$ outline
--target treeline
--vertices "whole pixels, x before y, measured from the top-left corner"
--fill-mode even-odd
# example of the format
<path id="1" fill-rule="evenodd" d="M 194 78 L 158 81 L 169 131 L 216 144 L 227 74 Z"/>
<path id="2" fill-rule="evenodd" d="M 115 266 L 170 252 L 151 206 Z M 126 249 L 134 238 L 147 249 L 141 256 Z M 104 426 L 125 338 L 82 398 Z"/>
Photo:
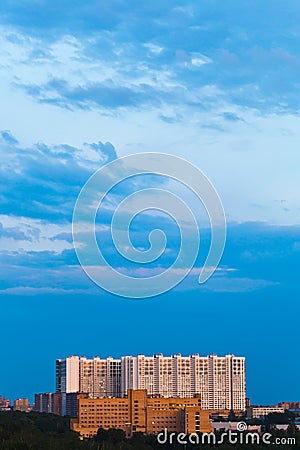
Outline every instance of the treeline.
<path id="1" fill-rule="evenodd" d="M 24 450 L 33 449 L 40 450 L 49 449 L 54 450 L 75 449 L 82 449 L 89 448 L 81 445 L 81 442 L 78 442 L 78 435 L 70 430 L 70 422 L 68 418 L 49 414 L 44 414 L 33 412 L 27 413 L 15 411 L 9 412 L 0 412 L 0 450 Z"/>
<path id="2" fill-rule="evenodd" d="M 198 445 L 187 443 L 186 446 L 178 443 L 176 437 L 173 436 L 172 443 L 169 442 L 169 436 L 166 444 L 160 444 L 157 440 L 156 436 L 145 436 L 140 433 L 136 433 L 131 439 L 126 439 L 125 434 L 122 430 L 107 430 L 99 429 L 97 436 L 93 439 L 79 440 L 78 434 L 70 430 L 70 425 L 68 417 L 62 417 L 51 414 L 43 414 L 34 412 L 26 413 L 16 411 L 17 412 L 0 412 L 0 450 L 7 450 L 108 450 L 149 450 L 153 449 L 157 450 L 161 449 L 179 450 L 208 449 L 221 448 L 225 450 L 241 449 L 245 448 L 250 450 L 264 447 L 264 445 L 256 445 L 252 444 L 244 445 L 239 444 L 233 445 L 228 444 L 216 445 Z M 296 431 L 297 441 L 296 445 L 275 445 L 279 449 L 300 448 L 300 433 Z M 277 432 L 276 437 L 287 437 L 287 434 L 283 432 Z"/>

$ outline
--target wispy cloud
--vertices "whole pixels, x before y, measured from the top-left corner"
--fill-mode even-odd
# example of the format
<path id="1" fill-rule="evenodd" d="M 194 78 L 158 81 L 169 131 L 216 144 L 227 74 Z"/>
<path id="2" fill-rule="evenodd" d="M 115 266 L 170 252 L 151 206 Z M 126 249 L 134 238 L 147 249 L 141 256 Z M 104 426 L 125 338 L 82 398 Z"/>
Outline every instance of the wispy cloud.
<path id="1" fill-rule="evenodd" d="M 231 5 L 236 14 L 226 14 L 229 6 L 220 5 L 212 11 L 208 5 L 193 3 L 174 8 L 170 2 L 160 5 L 131 4 L 129 8 L 126 2 L 113 3 L 90 1 L 86 3 L 73 2 L 72 9 L 66 1 L 54 8 L 50 2 L 35 2 L 32 12 L 27 1 L 17 6 L 5 1 L 0 5 L 4 13 L 2 24 L 18 31 L 6 32 L 9 52 L 21 61 L 26 75 L 26 65 L 38 65 L 39 78 L 50 71 L 54 80 L 58 79 L 59 68 L 68 73 L 68 79 L 83 79 L 88 67 L 89 90 L 88 83 L 80 83 L 74 93 L 66 84 L 59 87 L 68 94 L 70 105 L 74 102 L 73 96 L 87 96 L 89 92 L 111 99 L 98 103 L 105 106 L 116 104 L 115 93 L 121 96 L 120 103 L 134 107 L 137 100 L 125 82 L 126 78 L 132 80 L 147 76 L 148 81 L 156 81 L 156 88 L 163 77 L 170 83 L 181 85 L 190 90 L 209 84 L 218 86 L 224 93 L 229 101 L 242 105 L 264 109 L 296 110 L 299 106 L 295 92 L 299 90 L 298 78 L 299 64 L 298 27 L 293 18 L 299 13 L 299 5 L 294 2 L 289 2 L 289 15 L 277 3 L 271 9 L 260 2 L 244 2 L 240 5 Z M 51 82 L 39 84 L 27 91 L 34 96 L 48 88 L 50 94 Z M 144 104 L 146 95 L 150 99 L 154 93 L 149 88 L 140 96 Z M 267 27 L 261 17 L 272 14 L 272 18 Z M 103 76 L 112 81 L 111 87 L 103 83 Z M 256 6 L 261 13 L 256 15 Z M 62 22 L 57 19 L 64 16 Z M 37 70 L 31 73 L 37 76 Z"/>
<path id="2" fill-rule="evenodd" d="M 49 147 L 43 144 L 37 144 L 31 148 L 24 149 L 17 145 L 17 140 L 10 135 L 9 141 L 6 136 L 0 141 L 1 177 L 0 183 L 2 195 L 0 201 L 2 214 L 15 215 L 37 219 L 70 220 L 76 198 L 80 190 L 91 174 L 104 163 L 110 161 L 117 156 L 111 143 L 96 143 L 86 144 L 81 149 L 64 145 Z"/>

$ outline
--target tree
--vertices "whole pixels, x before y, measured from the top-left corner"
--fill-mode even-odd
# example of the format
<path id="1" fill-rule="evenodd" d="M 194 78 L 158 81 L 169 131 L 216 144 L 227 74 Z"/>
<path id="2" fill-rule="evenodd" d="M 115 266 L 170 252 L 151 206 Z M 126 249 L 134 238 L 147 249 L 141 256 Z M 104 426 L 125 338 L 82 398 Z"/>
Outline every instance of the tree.
<path id="1" fill-rule="evenodd" d="M 124 431 L 120 429 L 117 429 L 113 428 L 108 430 L 102 429 L 104 428 L 99 428 L 97 434 L 95 438 L 96 442 L 109 442 L 113 444 L 116 444 L 121 442 L 125 440 L 126 439 L 126 435 Z"/>

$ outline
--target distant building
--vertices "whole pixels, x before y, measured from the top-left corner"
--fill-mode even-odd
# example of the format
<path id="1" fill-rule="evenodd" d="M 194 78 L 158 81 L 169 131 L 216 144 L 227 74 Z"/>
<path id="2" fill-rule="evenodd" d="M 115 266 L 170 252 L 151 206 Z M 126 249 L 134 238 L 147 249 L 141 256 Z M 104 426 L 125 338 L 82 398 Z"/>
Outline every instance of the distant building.
<path id="1" fill-rule="evenodd" d="M 65 409 L 64 407 L 64 403 L 63 404 L 62 415 L 67 415 L 74 418 L 78 416 L 78 393 L 68 393 L 66 394 L 62 394 L 63 396 L 63 402 L 66 402 L 65 403 Z"/>
<path id="2" fill-rule="evenodd" d="M 284 413 L 285 409 L 278 406 L 250 406 L 247 410 L 247 417 L 252 418 L 261 418 L 268 415 L 268 414 L 275 413 Z"/>
<path id="3" fill-rule="evenodd" d="M 35 406 L 34 405 L 34 410 L 41 413 L 48 413 L 52 412 L 53 393 L 41 393 L 39 394 L 35 394 L 35 398 L 34 402 Z"/>
<path id="4" fill-rule="evenodd" d="M 41 393 L 39 394 L 35 394 L 35 408 L 34 406 L 35 411 L 42 413 L 51 413 L 59 415 L 62 415 L 62 395 L 57 393 Z"/>
<path id="5" fill-rule="evenodd" d="M 81 438 L 87 438 L 96 435 L 99 428 L 109 429 L 116 428 L 124 430 L 127 436 L 131 436 L 133 432 L 142 432 L 148 434 L 156 434 L 166 429 L 170 432 L 184 433 L 207 432 L 213 432 L 209 417 L 209 411 L 202 410 L 200 397 L 190 398 L 167 398 L 147 396 L 147 390 L 128 390 L 127 397 L 117 398 L 99 398 L 95 399 L 89 398 L 84 394 L 78 395 L 78 419 L 71 420 L 71 428 L 80 433 Z"/>
<path id="6" fill-rule="evenodd" d="M 0 397 L 0 411 L 7 411 L 11 410 L 10 400 L 6 398 L 3 398 L 1 395 Z"/>
<path id="7" fill-rule="evenodd" d="M 26 398 L 19 398 L 21 399 L 16 399 L 14 402 L 14 410 L 17 411 L 22 411 L 24 412 L 29 410 L 29 400 Z"/>
<path id="8" fill-rule="evenodd" d="M 78 393 L 41 393 L 39 394 L 35 394 L 35 411 L 42 413 L 50 413 L 58 415 L 67 415 L 71 417 L 77 417 L 77 397 Z"/>
<path id="9" fill-rule="evenodd" d="M 232 355 L 221 357 L 216 355 L 202 356 L 196 354 L 185 357 L 178 354 L 166 357 L 161 354 L 150 356 L 141 355 L 135 356 L 124 356 L 119 359 L 108 358 L 104 359 L 97 357 L 90 359 L 83 357 L 74 356 L 56 360 L 56 392 L 61 393 L 68 393 L 83 392 L 88 394 L 91 398 L 124 397 L 129 389 L 146 389 L 149 395 L 159 395 L 166 398 L 170 397 L 189 398 L 197 394 L 201 395 L 203 409 L 216 410 L 227 410 L 244 411 L 246 407 L 245 358 Z"/>
<path id="10" fill-rule="evenodd" d="M 296 411 L 300 411 L 300 402 L 282 402 L 278 403 L 278 406 L 284 408 L 286 410 Z"/>
<path id="11" fill-rule="evenodd" d="M 216 421 L 212 421 L 212 427 L 213 427 L 215 431 L 221 431 L 223 430 L 227 432 L 228 431 L 235 431 L 239 430 L 239 427 L 240 421 L 228 421 L 224 422 Z M 261 431 L 261 425 L 248 425 L 247 427 L 247 431 L 250 432 L 255 432 L 260 433 Z"/>
<path id="12" fill-rule="evenodd" d="M 63 398 L 62 394 L 57 393 L 53 393 L 52 395 L 53 401 L 52 399 L 51 411 L 48 412 L 51 412 L 53 414 L 59 415 L 63 415 Z"/>

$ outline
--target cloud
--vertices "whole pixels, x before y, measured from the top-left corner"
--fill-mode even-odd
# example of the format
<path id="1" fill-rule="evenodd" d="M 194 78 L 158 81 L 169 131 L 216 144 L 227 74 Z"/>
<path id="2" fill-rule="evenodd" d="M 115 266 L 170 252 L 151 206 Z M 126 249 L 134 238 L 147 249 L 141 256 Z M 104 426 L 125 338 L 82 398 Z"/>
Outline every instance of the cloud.
<path id="1" fill-rule="evenodd" d="M 2 223 L 0 223 L 0 239 L 3 237 L 7 238 L 11 238 L 14 240 L 27 240 L 31 241 L 32 240 L 32 236 L 29 235 L 24 233 L 19 227 L 16 227 L 4 228 Z"/>
<path id="2" fill-rule="evenodd" d="M 4 290 L 14 287 L 35 288 L 54 288 L 71 289 L 75 272 L 80 275 L 75 289 L 83 289 L 88 293 L 90 284 L 78 265 L 71 238 L 71 224 L 73 209 L 77 196 L 84 183 L 93 172 L 104 164 L 115 159 L 117 155 L 115 148 L 110 142 L 102 142 L 86 143 L 79 147 L 64 144 L 51 146 L 41 143 L 25 148 L 19 145 L 11 134 L 9 138 L 1 141 L 1 192 L 0 203 L 3 214 L 0 218 L 1 250 L 0 261 L 5 267 L 5 279 L 1 282 Z M 228 230 L 228 240 L 221 268 L 206 289 L 216 292 L 243 292 L 274 287 L 288 282 L 293 283 L 296 278 L 295 269 L 299 264 L 298 244 L 300 237 L 300 230 L 298 226 L 291 227 L 273 226 L 257 223 L 230 224 Z M 112 266 L 139 276 L 136 264 L 124 259 L 116 250 L 110 234 L 110 222 L 116 206 L 127 196 L 141 188 L 166 185 L 153 176 L 142 176 L 139 181 L 135 180 L 126 185 L 121 183 L 110 193 L 110 197 L 101 210 L 96 236 L 103 253 Z M 175 224 L 168 218 L 157 215 L 142 214 L 133 221 L 130 231 L 133 245 L 141 249 L 149 248 L 149 233 L 157 227 L 164 230 L 168 239 L 167 250 L 161 259 L 150 264 L 144 270 L 150 273 L 157 269 L 161 271 L 170 266 L 176 258 L 180 243 L 178 230 Z M 201 229 L 201 250 L 195 267 L 201 267 L 209 249 L 210 237 L 208 230 Z M 189 291 L 197 281 L 193 272 L 184 287 Z M 43 270 L 56 267 L 60 269 L 48 273 Z M 282 208 L 283 202 L 279 200 L 272 202 Z M 236 269 L 234 273 L 225 267 Z M 28 272 L 27 279 L 22 278 Z M 175 186 L 168 185 L 172 190 Z M 284 205 L 289 205 L 285 199 Z"/>
<path id="3" fill-rule="evenodd" d="M 225 120 L 230 121 L 236 122 L 237 121 L 243 121 L 243 119 L 235 113 L 233 112 L 227 112 L 227 111 L 222 114 L 225 119 Z"/>
<path id="4" fill-rule="evenodd" d="M 47 103 L 65 108 L 72 108 L 77 107 L 83 109 L 87 109 L 95 107 L 115 109 L 125 107 L 137 107 L 149 103 L 154 100 L 154 92 L 157 99 L 159 94 L 153 90 L 150 86 L 144 85 L 139 85 L 130 87 L 124 86 L 119 86 L 109 81 L 106 83 L 89 83 L 85 85 L 71 86 L 64 80 L 53 79 L 44 85 L 17 85 L 23 87 L 29 95 L 34 97 L 37 101 Z"/>
<path id="5" fill-rule="evenodd" d="M 199 285 L 198 279 L 201 268 L 209 247 L 209 233 L 202 229 L 202 242 L 196 263 L 189 276 L 175 289 L 180 292 L 196 291 L 200 293 L 244 293 L 288 287 L 290 289 L 297 284 L 297 272 L 300 261 L 299 243 L 300 239 L 300 229 L 296 227 L 271 227 L 265 224 L 256 223 L 230 224 L 225 252 L 220 265 L 212 278 L 203 285 Z M 44 290 L 55 295 L 56 289 L 77 293 L 81 290 L 86 295 L 96 295 L 102 291 L 89 280 L 78 263 L 74 250 L 66 245 L 71 241 L 70 232 L 55 233 L 59 226 L 54 229 L 48 225 L 48 229 L 41 229 L 40 234 L 50 236 L 49 240 L 57 246 L 55 250 L 46 250 L 41 247 L 35 251 L 29 248 L 21 250 L 1 250 L 0 255 L 0 262 L 5 278 L 0 283 L 0 289 L 3 294 L 20 294 L 23 288 L 25 294 L 38 295 Z M 167 253 L 154 264 L 147 264 L 142 267 L 118 256 L 108 232 L 101 232 L 97 234 L 101 250 L 112 267 L 124 274 L 135 277 L 149 277 L 165 271 L 175 259 L 177 246 L 175 236 L 171 236 L 170 247 L 172 251 Z M 134 246 L 138 247 L 145 242 L 145 235 L 133 233 Z M 170 270 L 175 279 L 185 268 Z M 104 266 L 102 276 L 107 276 Z M 70 225 L 64 228 L 70 230 Z M 36 245 L 34 240 L 31 247 Z M 64 243 L 60 249 L 60 242 Z"/>
<path id="6" fill-rule="evenodd" d="M 102 143 L 103 142 L 99 142 L 97 143 L 87 144 L 88 146 L 99 154 L 103 155 L 104 157 L 105 163 L 110 162 L 118 158 L 115 148 L 110 142 Z"/>
<path id="7" fill-rule="evenodd" d="M 297 111 L 300 105 L 295 92 L 299 91 L 298 74 L 300 61 L 299 48 L 293 44 L 292 38 L 297 31 L 296 24 L 277 5 L 272 12 L 274 23 L 259 28 L 257 21 L 259 17 L 247 1 L 233 9 L 240 14 L 238 22 L 235 15 L 228 16 L 226 9 L 220 3 L 213 13 L 203 5 L 185 5 L 176 9 L 168 1 L 166 5 L 141 6 L 136 4 L 130 8 L 123 2 L 118 2 L 117 11 L 105 2 L 88 1 L 84 6 L 77 1 L 71 9 L 64 1 L 59 8 L 46 1 L 36 5 L 32 17 L 27 12 L 26 20 L 21 21 L 22 9 L 6 4 L 6 22 L 2 23 L 4 71 L 12 70 L 13 87 L 19 86 L 36 101 L 68 109 L 84 109 L 95 108 L 111 110 L 155 107 L 160 110 L 162 103 L 174 103 L 188 108 L 202 104 L 211 111 L 220 100 L 225 100 L 227 104 L 256 108 L 265 113 L 277 111 L 281 113 Z M 222 94 L 214 97 L 214 104 L 210 104 L 205 98 L 190 103 L 190 97 L 205 86 L 216 86 Z M 258 10 L 267 14 L 271 14 L 267 7 L 257 2 Z M 71 20 L 61 22 L 57 20 L 60 11 Z M 56 15 L 55 33 L 51 33 L 54 25 L 50 19 Z M 292 9 L 299 12 L 299 7 L 293 3 Z M 147 13 L 147 28 L 143 27 Z M 48 10 L 47 21 L 42 18 Z"/>
<path id="8" fill-rule="evenodd" d="M 240 277 L 226 279 L 222 278 L 213 278 L 208 285 L 208 283 L 203 286 L 203 292 L 228 293 L 246 293 L 258 291 L 269 288 L 275 288 L 281 285 L 280 283 L 262 279 L 244 278 Z"/>
<path id="9" fill-rule="evenodd" d="M 71 247 L 70 227 L 74 203 L 83 184 L 96 169 L 117 157 L 113 141 L 123 154 L 144 150 L 172 152 L 186 157 L 200 166 L 215 182 L 223 198 L 229 221 L 257 219 L 289 224 L 298 222 L 299 201 L 295 187 L 298 178 L 299 148 L 298 136 L 300 103 L 298 74 L 300 61 L 298 23 L 299 3 L 291 1 L 289 11 L 279 2 L 274 6 L 257 1 L 217 3 L 184 2 L 177 8 L 171 1 L 150 3 L 97 0 L 54 3 L 46 0 L 31 2 L 2 0 L 0 7 L 1 25 L 0 44 L 1 62 L 0 71 L 3 82 L 3 110 L 0 118 L 4 129 L 1 133 L 0 204 L 5 220 L 1 222 L 2 261 L 16 262 L 21 268 L 27 264 L 33 267 L 58 264 L 60 268 L 77 262 Z M 226 265 L 241 268 L 237 278 L 248 287 L 248 280 L 255 279 L 256 287 L 281 282 L 283 275 L 291 281 L 293 272 L 283 269 L 289 257 L 293 264 L 298 263 L 297 256 L 298 231 L 291 228 L 265 228 L 257 224 L 229 226 L 230 237 L 228 244 L 232 254 L 226 253 Z M 96 233 L 99 241 L 104 242 L 107 255 L 116 263 L 107 227 L 114 205 L 135 188 L 131 185 L 114 191 L 102 214 L 103 228 Z M 147 217 L 135 228 L 133 240 L 138 247 L 145 248 L 147 244 L 147 230 L 155 226 L 157 218 Z M 161 267 L 172 261 L 176 252 L 176 233 L 169 223 L 161 221 L 170 235 L 168 252 Z M 22 131 L 15 138 L 11 123 Z M 240 285 L 227 274 L 227 284 Z M 286 204 L 275 203 L 275 198 L 286 198 Z M 147 178 L 137 186 L 151 184 Z M 210 241 L 204 238 L 203 247 Z M 265 17 L 272 19 L 266 24 Z"/>
<path id="10" fill-rule="evenodd" d="M 7 131 L 0 131 L 1 138 L 7 143 L 11 145 L 13 145 L 18 144 L 18 140 L 13 136 L 12 136 L 11 132 L 6 130 Z"/>
<path id="11" fill-rule="evenodd" d="M 86 294 L 85 290 L 79 289 L 68 289 L 58 288 L 42 287 L 38 288 L 32 287 L 21 286 L 17 287 L 14 287 L 0 290 L 0 295 L 14 295 L 18 296 L 20 295 L 25 296 L 29 296 L 52 295 L 59 295 L 66 294 L 70 295 L 79 294 Z M 95 292 L 92 293 L 95 294 Z"/>
<path id="12" fill-rule="evenodd" d="M 1 193 L 0 202 L 2 214 L 15 215 L 37 219 L 70 220 L 76 198 L 80 190 L 91 174 L 105 162 L 110 161 L 117 156 L 113 145 L 108 142 L 104 144 L 102 142 L 86 144 L 82 149 L 64 145 L 50 147 L 40 143 L 30 148 L 24 149 L 15 143 L 15 139 L 11 136 L 9 143 L 6 139 L 0 146 L 0 160 L 2 160 L 0 171 L 1 175 Z"/>

